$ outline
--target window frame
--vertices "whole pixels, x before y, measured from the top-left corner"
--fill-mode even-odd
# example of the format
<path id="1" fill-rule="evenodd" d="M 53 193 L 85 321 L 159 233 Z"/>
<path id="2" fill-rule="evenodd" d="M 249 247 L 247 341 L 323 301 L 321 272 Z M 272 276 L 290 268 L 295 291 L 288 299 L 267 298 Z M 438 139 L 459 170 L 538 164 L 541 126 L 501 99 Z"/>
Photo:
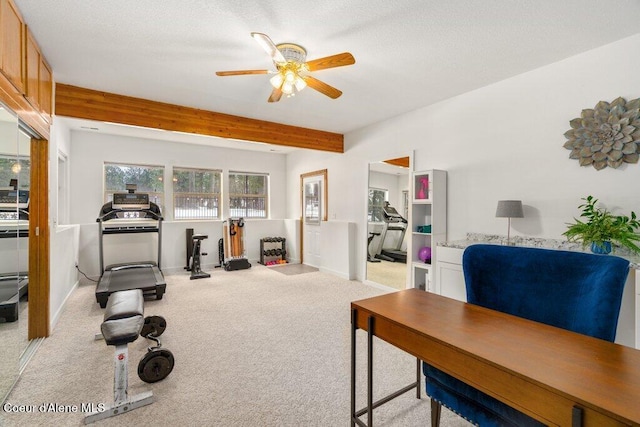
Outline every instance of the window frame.
<path id="1" fill-rule="evenodd" d="M 229 171 L 229 184 L 227 187 L 228 193 L 225 199 L 228 201 L 229 207 L 229 217 L 235 218 L 236 217 L 240 217 L 248 219 L 268 219 L 270 216 L 269 208 L 270 202 L 270 173 L 259 172 Z M 265 186 L 264 194 L 235 193 L 231 191 L 232 175 L 244 175 L 245 177 L 254 176 L 260 176 L 265 178 Z M 263 204 L 264 216 L 248 216 L 248 203 L 245 204 L 244 211 L 244 215 L 234 215 L 232 211 L 239 209 L 233 207 L 232 199 L 235 198 L 251 198 L 262 199 L 264 200 Z"/>
<path id="2" fill-rule="evenodd" d="M 166 189 L 165 182 L 165 165 L 159 165 L 115 162 L 109 161 L 103 161 L 103 203 L 107 203 L 113 200 L 113 194 L 116 192 L 127 192 L 126 188 L 115 190 L 107 190 L 106 171 L 107 166 L 133 167 L 153 169 L 158 169 L 162 171 L 161 177 L 162 187 L 161 191 L 157 191 L 135 190 L 144 193 L 149 194 L 149 200 L 154 203 L 156 203 L 160 208 L 163 213 L 165 210 L 165 194 Z"/>
<path id="3" fill-rule="evenodd" d="M 201 220 L 219 220 L 223 218 L 223 173 L 221 169 L 214 169 L 190 167 L 173 166 L 172 171 L 172 189 L 171 187 L 173 206 L 173 219 L 178 221 Z M 176 171 L 210 172 L 218 175 L 219 185 L 218 193 L 212 192 L 208 193 L 204 192 L 176 192 Z M 175 197 L 186 194 L 191 196 L 189 197 L 200 197 L 217 196 L 217 216 L 178 216 L 177 213 L 178 204 Z"/>

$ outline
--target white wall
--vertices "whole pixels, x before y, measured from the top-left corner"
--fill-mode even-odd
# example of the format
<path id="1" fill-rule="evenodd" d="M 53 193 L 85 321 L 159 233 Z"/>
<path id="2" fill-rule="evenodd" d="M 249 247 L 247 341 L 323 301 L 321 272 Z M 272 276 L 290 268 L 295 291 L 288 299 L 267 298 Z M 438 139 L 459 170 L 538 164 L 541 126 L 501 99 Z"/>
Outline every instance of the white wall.
<path id="1" fill-rule="evenodd" d="M 59 226 L 51 229 L 50 238 L 50 321 L 51 331 L 55 332 L 55 327 L 64 308 L 64 304 L 69 296 L 78 284 L 78 274 L 75 268 L 75 263 L 78 262 L 79 254 L 79 226 L 75 225 L 68 226 Z"/>
<path id="2" fill-rule="evenodd" d="M 105 162 L 114 162 L 165 166 L 165 198 L 164 216 L 161 266 L 163 270 L 182 269 L 186 264 L 186 247 L 185 230 L 192 227 L 196 233 L 208 234 L 209 238 L 202 243 L 202 250 L 210 254 L 202 260 L 204 265 L 210 267 L 218 263 L 218 241 L 222 236 L 222 221 L 173 221 L 171 207 L 171 178 L 173 166 L 218 169 L 223 170 L 223 188 L 227 185 L 225 181 L 229 171 L 269 173 L 270 183 L 270 220 L 247 219 L 244 238 L 248 257 L 253 263 L 259 259 L 259 239 L 265 237 L 280 236 L 289 238 L 288 247 L 296 243 L 289 237 L 284 223 L 286 188 L 285 171 L 286 155 L 280 154 L 216 148 L 206 146 L 101 134 L 91 132 L 71 131 L 71 180 L 73 187 L 70 198 L 71 210 L 71 222 L 80 224 L 80 268 L 90 276 L 99 276 L 98 245 L 98 227 L 95 220 L 103 203 L 103 166 Z M 155 235 L 105 236 L 105 265 L 128 261 L 157 260 L 157 241 Z"/>
<path id="3" fill-rule="evenodd" d="M 188 144 L 111 135 L 73 130 L 71 134 L 71 151 L 73 158 L 71 169 L 71 179 L 74 184 L 74 189 L 71 196 L 71 222 L 81 224 L 94 222 L 103 203 L 103 166 L 105 162 L 110 162 L 165 166 L 165 203 L 167 207 L 163 212 L 166 219 L 172 220 L 170 191 L 173 166 L 184 167 L 219 169 L 223 170 L 223 186 L 227 186 L 225 179 L 230 171 L 268 173 L 270 180 L 270 218 L 284 218 L 285 208 L 284 200 L 285 194 L 280 189 L 285 188 L 285 158 L 284 154 L 256 152 L 242 150 L 224 149 L 202 145 Z"/>
<path id="4" fill-rule="evenodd" d="M 512 220 L 512 234 L 554 238 L 560 238 L 568 222 L 577 215 L 581 198 L 591 194 L 615 211 L 640 211 L 640 165 L 632 164 L 616 169 L 597 171 L 591 167 L 580 167 L 576 160 L 568 159 L 569 151 L 563 148 L 570 120 L 579 116 L 582 109 L 593 108 L 599 100 L 611 101 L 621 95 L 628 100 L 640 97 L 637 72 L 640 67 L 640 38 L 640 34 L 629 38 L 401 116 L 345 135 L 345 155 L 331 155 L 299 151 L 288 156 L 288 181 L 294 183 L 301 172 L 325 168 L 329 169 L 329 217 L 357 223 L 357 258 L 364 260 L 366 230 L 365 218 L 368 162 L 407 155 L 414 151 L 414 170 L 443 169 L 448 171 L 448 240 L 463 238 L 467 232 L 506 234 L 506 220 L 495 218 L 496 201 L 503 199 L 521 199 L 525 206 L 525 218 Z M 299 215 L 298 188 L 293 185 L 288 188 L 287 215 L 292 217 Z M 364 278 L 364 261 L 361 261 L 358 278 Z"/>
<path id="5" fill-rule="evenodd" d="M 78 226 L 59 226 L 58 221 L 58 153 L 66 154 L 70 165 L 70 130 L 58 120 L 54 120 L 54 124 L 51 128 L 51 137 L 49 143 L 49 212 L 50 246 L 50 324 L 52 333 L 55 333 L 55 327 L 67 299 L 78 284 L 78 274 L 75 265 L 79 257 L 79 237 L 80 231 Z"/>

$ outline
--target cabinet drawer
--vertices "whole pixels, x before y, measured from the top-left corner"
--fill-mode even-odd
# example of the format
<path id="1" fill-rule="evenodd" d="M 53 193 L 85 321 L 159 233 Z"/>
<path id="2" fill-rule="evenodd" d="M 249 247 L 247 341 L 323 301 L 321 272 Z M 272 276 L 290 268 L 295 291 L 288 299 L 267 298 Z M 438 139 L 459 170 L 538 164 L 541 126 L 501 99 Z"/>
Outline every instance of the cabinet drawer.
<path id="1" fill-rule="evenodd" d="M 462 256 L 464 249 L 448 247 L 438 246 L 436 252 L 437 261 L 446 262 L 456 264 L 462 264 Z"/>

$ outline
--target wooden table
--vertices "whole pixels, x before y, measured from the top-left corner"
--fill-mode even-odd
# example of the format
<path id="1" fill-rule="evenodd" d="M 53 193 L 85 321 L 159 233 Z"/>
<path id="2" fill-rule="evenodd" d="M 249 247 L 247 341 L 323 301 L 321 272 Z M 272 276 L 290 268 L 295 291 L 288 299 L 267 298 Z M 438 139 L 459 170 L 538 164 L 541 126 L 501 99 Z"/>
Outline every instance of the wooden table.
<path id="1" fill-rule="evenodd" d="M 368 425 L 372 425 L 372 412 L 374 408 L 401 394 L 419 386 L 419 370 L 417 382 L 375 403 L 371 395 L 372 383 L 372 340 L 374 336 L 387 342 L 548 425 L 571 426 L 614 426 L 627 425 L 640 426 L 640 350 L 616 344 L 415 289 L 410 289 L 350 303 L 352 314 L 351 387 L 351 424 L 365 425 L 359 417 L 368 412 Z M 360 410 L 355 409 L 356 386 L 355 382 L 356 329 L 366 330 L 368 334 L 368 356 L 367 407 Z"/>

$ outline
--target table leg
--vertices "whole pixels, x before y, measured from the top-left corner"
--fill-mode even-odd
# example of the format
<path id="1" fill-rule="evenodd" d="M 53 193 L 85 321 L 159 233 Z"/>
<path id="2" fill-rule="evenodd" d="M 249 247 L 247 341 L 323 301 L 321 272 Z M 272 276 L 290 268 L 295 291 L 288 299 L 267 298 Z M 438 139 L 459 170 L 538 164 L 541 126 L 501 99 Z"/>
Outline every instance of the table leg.
<path id="1" fill-rule="evenodd" d="M 373 426 L 373 376 L 372 372 L 373 368 L 373 340 L 374 334 L 373 330 L 374 326 L 374 320 L 373 316 L 368 316 L 368 340 L 367 347 L 368 345 L 367 372 L 367 398 L 368 420 L 368 426 L 371 427 Z"/>
<path id="2" fill-rule="evenodd" d="M 352 326 L 351 331 L 351 427 L 355 427 L 356 409 L 356 338 L 357 324 L 356 326 L 357 318 L 357 310 L 353 309 L 352 312 L 352 317 L 351 322 Z"/>
<path id="3" fill-rule="evenodd" d="M 416 358 L 417 367 L 416 374 L 416 383 L 417 381 L 416 390 L 416 398 L 419 399 L 421 398 L 421 360 L 418 358 Z"/>

